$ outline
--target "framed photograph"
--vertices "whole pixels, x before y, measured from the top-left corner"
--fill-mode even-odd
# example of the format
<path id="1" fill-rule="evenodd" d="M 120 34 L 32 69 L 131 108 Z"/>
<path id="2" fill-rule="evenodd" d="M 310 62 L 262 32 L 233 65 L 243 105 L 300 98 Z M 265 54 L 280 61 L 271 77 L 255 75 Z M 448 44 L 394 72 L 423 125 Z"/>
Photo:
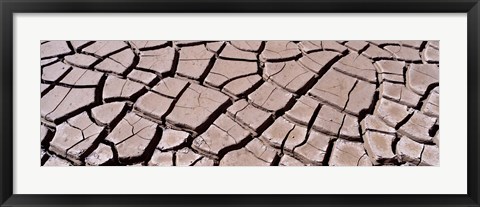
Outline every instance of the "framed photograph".
<path id="1" fill-rule="evenodd" d="M 140 205 L 159 206 L 356 206 L 386 205 L 407 206 L 480 206 L 479 195 L 478 115 L 479 1 L 335 1 L 291 1 L 269 0 L 252 2 L 234 1 L 99 1 L 77 2 L 39 0 L 34 2 L 20 0 L 0 2 L 2 18 L 1 29 L 2 99 L 1 162 L 1 206 L 136 206 Z"/>

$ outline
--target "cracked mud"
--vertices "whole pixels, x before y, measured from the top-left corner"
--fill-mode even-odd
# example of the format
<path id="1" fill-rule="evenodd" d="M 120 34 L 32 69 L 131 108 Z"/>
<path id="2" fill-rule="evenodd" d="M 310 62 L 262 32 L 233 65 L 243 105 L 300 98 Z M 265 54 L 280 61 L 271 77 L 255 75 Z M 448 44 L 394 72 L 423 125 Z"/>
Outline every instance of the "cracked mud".
<path id="1" fill-rule="evenodd" d="M 41 166 L 98 166 L 102 165 L 143 166 L 374 166 L 380 165 L 401 166 L 439 166 L 439 41 L 42 41 L 40 45 L 41 83 Z"/>

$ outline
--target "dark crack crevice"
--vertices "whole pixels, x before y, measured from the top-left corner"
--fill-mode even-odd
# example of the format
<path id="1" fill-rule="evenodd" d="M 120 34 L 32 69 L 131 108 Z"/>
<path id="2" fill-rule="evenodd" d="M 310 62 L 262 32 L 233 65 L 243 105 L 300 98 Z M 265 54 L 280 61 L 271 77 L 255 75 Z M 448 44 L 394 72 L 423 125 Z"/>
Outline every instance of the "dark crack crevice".
<path id="1" fill-rule="evenodd" d="M 125 165 L 129 165 L 141 163 L 143 165 L 148 162 L 151 158 L 153 154 L 155 149 L 159 142 L 161 138 L 163 131 L 160 127 L 156 126 L 155 133 L 147 146 L 144 151 L 140 156 L 133 156 L 129 157 L 119 158 L 120 163 Z M 120 144 L 130 138 L 128 138 L 123 141 L 119 143 L 116 145 Z M 139 132 L 143 130 L 142 128 Z"/>
<path id="2" fill-rule="evenodd" d="M 358 83 L 359 81 L 356 79 L 354 84 L 348 93 L 347 97 L 348 97 L 347 101 L 346 101 L 344 106 L 341 111 L 344 112 L 346 108 L 347 107 L 350 100 L 350 96 L 353 91 Z"/>
<path id="3" fill-rule="evenodd" d="M 423 145 L 422 148 L 420 155 L 418 164 L 417 165 L 417 166 L 421 164 L 422 163 L 423 153 L 425 149 L 425 145 Z"/>
<path id="4" fill-rule="evenodd" d="M 439 86 L 439 85 L 438 81 L 437 83 L 430 84 L 427 88 L 425 92 L 420 98 L 418 103 L 417 106 L 414 107 L 414 109 L 419 110 L 421 110 L 422 106 L 426 103 L 423 103 L 427 100 L 428 96 L 433 92 L 431 91 L 435 89 L 435 88 Z"/>
<path id="5" fill-rule="evenodd" d="M 328 146 L 324 156 L 324 160 L 322 161 L 322 165 L 325 166 L 329 166 L 329 159 L 330 161 L 332 150 L 333 152 L 334 143 L 336 140 L 337 139 L 333 139 L 329 140 Z"/>
<path id="6" fill-rule="evenodd" d="M 392 140 L 392 144 L 391 146 L 393 154 L 396 154 L 397 144 L 400 140 L 400 138 L 398 134 L 396 133 L 395 132 L 395 137 L 393 141 Z"/>
<path id="7" fill-rule="evenodd" d="M 281 152 L 282 157 L 284 153 L 285 155 L 284 151 L 284 147 L 287 140 L 290 134 L 295 128 L 296 127 L 294 124 L 293 126 L 288 132 L 285 136 L 283 140 L 282 141 L 280 148 Z"/>
<path id="8" fill-rule="evenodd" d="M 439 126 L 438 124 L 434 124 L 429 130 L 428 132 L 430 137 L 434 137 L 438 131 L 439 130 Z"/>
<path id="9" fill-rule="evenodd" d="M 372 100 L 368 108 L 360 110 L 358 117 L 359 122 L 360 122 L 368 115 L 373 115 L 376 107 L 379 102 L 380 98 L 380 93 L 378 89 L 374 92 L 374 94 Z"/>
<path id="10" fill-rule="evenodd" d="M 101 144 L 109 146 L 113 153 L 113 158 L 102 164 L 107 166 L 140 164 L 147 165 L 155 150 L 172 153 L 172 163 L 176 167 L 176 151 L 186 147 L 203 156 L 194 160 L 191 165 L 197 164 L 203 160 L 213 157 L 192 149 L 193 140 L 201 134 L 205 132 L 222 113 L 226 113 L 227 108 L 240 99 L 248 99 L 247 96 L 259 88 L 265 81 L 263 76 L 265 60 L 260 59 L 261 54 L 265 49 L 266 42 L 262 41 L 260 48 L 256 53 L 256 60 L 250 60 L 257 63 L 257 73 L 262 79 L 243 94 L 236 97 L 220 90 L 227 84 L 235 80 L 252 75 L 250 74 L 230 79 L 219 88 L 211 86 L 205 83 L 205 79 L 211 71 L 217 59 L 233 59 L 218 57 L 228 43 L 223 43 L 219 51 L 211 58 L 207 67 L 198 80 L 180 76 L 176 73 L 179 61 L 179 51 L 184 45 L 179 47 L 170 41 L 165 44 L 141 49 L 134 48 L 130 42 L 126 41 L 127 46 L 101 57 L 95 54 L 88 54 L 99 59 L 89 67 L 81 69 L 98 71 L 93 67 L 112 55 L 125 50 L 131 49 L 134 54 L 134 60 L 124 73 L 118 74 L 104 71 L 99 86 L 80 86 L 59 83 L 69 74 L 72 68 L 55 81 L 40 80 L 42 84 L 49 84 L 40 95 L 43 96 L 57 85 L 70 88 L 95 88 L 95 94 L 94 103 L 65 115 L 51 123 L 46 120 L 42 120 L 43 124 L 53 127 L 70 118 L 77 115 L 85 110 L 93 123 L 104 128 L 95 142 L 82 156 L 82 161 L 81 165 L 85 165 L 85 158 L 90 154 Z M 181 95 L 189 86 L 185 87 L 160 120 L 155 122 L 160 123 L 154 136 L 141 156 L 125 158 L 120 161 L 116 146 L 105 138 L 118 124 L 127 113 L 132 111 L 133 105 L 137 99 L 165 77 L 173 77 L 187 79 L 189 84 L 193 82 L 206 87 L 214 89 L 230 96 L 230 100 L 214 111 L 208 120 L 197 128 L 189 131 L 183 126 L 174 126 L 166 121 L 166 117 L 171 113 Z M 118 98 L 103 100 L 103 89 L 107 76 L 114 76 L 125 79 L 128 74 L 135 69 L 142 71 L 153 72 L 149 70 L 136 68 L 140 59 L 140 51 L 160 49 L 173 46 L 175 52 L 172 67 L 169 72 L 158 74 L 156 79 L 133 98 Z M 354 50 L 350 49 L 345 50 L 327 63 L 312 79 L 293 95 L 286 107 L 276 112 L 268 111 L 273 117 L 272 121 L 291 109 L 301 96 L 306 95 L 332 66 Z M 124 107 L 119 116 L 109 124 L 102 124 L 92 116 L 92 108 L 107 103 L 115 101 L 128 101 L 128 107 Z M 292 150 L 284 149 L 288 138 L 297 125 L 292 127 L 282 141 L 280 149 L 269 164 L 273 166 L 278 166 L 283 155 L 292 155 L 296 148 L 306 144 L 310 135 L 313 125 L 322 105 L 318 104 L 308 122 L 305 136 L 300 144 L 295 145 Z M 161 139 L 162 130 L 170 128 L 191 132 L 191 136 L 178 146 L 164 150 L 158 149 L 157 146 Z M 360 111 L 357 117 L 358 127 L 361 143 L 365 132 L 362 132 L 361 121 L 368 115 L 373 115 L 380 98 L 379 88 L 381 83 L 379 78 L 380 74 L 377 70 L 375 83 L 376 89 L 369 107 Z M 238 143 L 220 150 L 217 156 L 213 156 L 214 166 L 218 166 L 222 158 L 229 152 L 243 148 L 255 137 L 261 136 L 262 130 L 259 134 L 255 134 Z M 337 135 L 333 135 L 328 144 L 322 164 L 328 166 L 335 141 L 341 138 L 341 133 L 346 117 L 344 113 L 341 125 L 338 130 Z M 41 159 L 42 166 L 50 156 L 58 156 L 48 150 L 49 144 L 54 135 L 54 131 L 49 131 L 46 140 L 41 142 L 41 147 L 45 152 Z M 418 103 L 413 109 L 420 111 L 431 93 L 438 83 L 430 84 Z M 75 49 L 70 41 L 66 42 L 73 54 L 78 53 L 86 54 L 83 49 L 95 42 L 91 41 Z M 407 84 L 406 75 L 410 63 L 422 63 L 422 61 L 405 61 L 406 63 L 403 69 L 403 85 Z M 414 113 L 411 109 L 408 115 L 395 126 L 396 131 L 411 119 Z M 350 96 L 360 80 L 357 77 L 355 82 L 348 94 L 348 98 L 342 110 L 344 112 L 350 101 Z M 420 56 L 425 64 L 427 63 L 423 57 L 428 41 L 423 41 L 419 49 Z M 435 136 L 440 127 L 436 122 L 428 131 L 430 137 Z M 401 134 L 395 134 L 395 138 L 392 143 L 392 150 L 394 154 Z M 356 52 L 360 55 L 375 44 L 370 42 Z M 41 68 L 59 61 L 64 61 L 64 55 L 57 55 L 58 60 L 43 66 Z M 288 60 L 297 61 L 307 53 L 302 53 Z M 398 60 L 393 58 L 369 58 L 375 62 L 379 60 Z M 235 120 L 236 113 L 233 118 L 242 128 L 250 130 L 245 124 Z M 369 154 L 365 153 L 357 160 L 357 165 Z M 402 45 L 389 43 L 379 45 L 380 49 L 389 45 Z M 418 165 L 422 162 L 422 158 L 425 145 L 423 146 Z M 191 45 L 202 45 L 206 46 L 206 42 L 199 42 Z M 338 51 L 322 48 L 321 51 Z M 74 165 L 80 165 L 73 163 L 69 158 L 65 159 Z M 141 116 L 150 120 L 147 115 Z M 271 126 L 271 121 L 265 127 Z M 345 46 L 345 42 L 338 42 Z M 281 62 L 285 60 L 267 62 Z M 405 163 L 392 163 L 398 165 Z M 293 42 L 298 45 L 299 41 Z"/>
<path id="11" fill-rule="evenodd" d="M 317 104 L 317 105 L 307 125 L 307 133 L 306 133 L 303 141 L 299 144 L 293 147 L 292 151 L 294 152 L 296 148 L 302 146 L 307 142 L 309 137 L 314 123 L 317 118 L 317 117 L 322 106 L 321 104 Z"/>
<path id="12" fill-rule="evenodd" d="M 275 156 L 270 164 L 270 166 L 279 166 L 280 160 L 281 160 L 281 156 L 277 153 L 276 152 Z"/>
<path id="13" fill-rule="evenodd" d="M 394 128 L 398 131 L 398 129 L 402 128 L 400 127 L 407 123 L 414 114 L 414 112 L 410 112 L 404 119 L 399 122 L 398 123 Z"/>

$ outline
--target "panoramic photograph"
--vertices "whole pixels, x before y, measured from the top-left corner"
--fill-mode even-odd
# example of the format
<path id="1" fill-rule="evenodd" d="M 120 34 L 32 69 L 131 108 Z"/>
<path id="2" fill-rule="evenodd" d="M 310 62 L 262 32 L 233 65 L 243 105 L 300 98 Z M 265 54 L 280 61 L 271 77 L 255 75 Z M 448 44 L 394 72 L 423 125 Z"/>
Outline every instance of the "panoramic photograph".
<path id="1" fill-rule="evenodd" d="M 440 166 L 439 119 L 439 40 L 427 40 L 222 40 L 46 40 L 39 42 L 41 75 L 40 86 L 40 166 L 263 166 Z"/>

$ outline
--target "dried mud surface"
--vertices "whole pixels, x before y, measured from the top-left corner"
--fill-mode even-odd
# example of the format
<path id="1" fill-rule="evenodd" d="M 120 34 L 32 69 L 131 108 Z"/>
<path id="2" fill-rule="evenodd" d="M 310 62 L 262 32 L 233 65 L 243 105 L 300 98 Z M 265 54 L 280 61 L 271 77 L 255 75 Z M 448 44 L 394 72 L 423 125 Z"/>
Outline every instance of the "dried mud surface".
<path id="1" fill-rule="evenodd" d="M 109 165 L 136 166 L 370 166 L 382 165 L 401 166 L 439 166 L 439 41 L 42 41 L 40 46 L 41 60 L 41 166 Z"/>

